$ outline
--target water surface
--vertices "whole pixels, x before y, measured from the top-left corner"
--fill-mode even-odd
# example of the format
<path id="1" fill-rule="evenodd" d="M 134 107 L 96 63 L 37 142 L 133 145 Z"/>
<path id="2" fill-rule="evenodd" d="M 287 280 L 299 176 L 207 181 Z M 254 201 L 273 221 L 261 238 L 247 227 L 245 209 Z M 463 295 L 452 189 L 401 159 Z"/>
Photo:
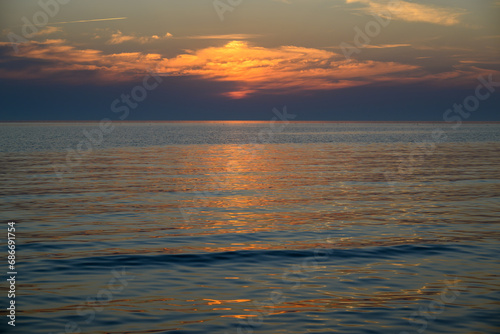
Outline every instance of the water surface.
<path id="1" fill-rule="evenodd" d="M 0 330 L 15 333 L 65 333 L 65 326 L 77 326 L 81 333 L 494 333 L 499 332 L 499 284 L 500 124 L 468 124 L 455 129 L 442 124 L 358 123 L 296 123 L 273 125 L 266 122 L 190 122 L 186 123 L 115 123 L 112 132 L 97 135 L 98 125 L 89 123 L 1 124 L 0 219 L 17 219 L 18 265 L 16 328 L 10 328 L 3 319 Z"/>

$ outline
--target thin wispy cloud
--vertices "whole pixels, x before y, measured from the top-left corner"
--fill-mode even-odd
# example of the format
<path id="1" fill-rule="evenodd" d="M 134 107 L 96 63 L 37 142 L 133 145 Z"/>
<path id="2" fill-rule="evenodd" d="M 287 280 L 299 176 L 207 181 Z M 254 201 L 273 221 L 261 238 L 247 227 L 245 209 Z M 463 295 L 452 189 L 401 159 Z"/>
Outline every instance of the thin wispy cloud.
<path id="1" fill-rule="evenodd" d="M 368 14 L 376 14 L 383 17 L 410 22 L 422 22 L 435 24 L 439 25 L 450 26 L 459 24 L 461 16 L 465 13 L 465 11 L 458 9 L 446 7 L 440 7 L 432 5 L 403 1 L 389 2 L 385 0 L 346 0 L 346 4 L 353 4 L 357 3 L 365 6 L 360 9 Z"/>
<path id="2" fill-rule="evenodd" d="M 141 36 L 131 35 L 127 35 L 118 30 L 118 31 L 112 34 L 110 39 L 105 43 L 110 44 L 120 44 L 126 42 L 135 42 L 143 44 L 151 42 L 169 38 L 173 37 L 172 33 L 167 33 L 163 35 Z"/>
<path id="3" fill-rule="evenodd" d="M 500 35 L 489 35 L 487 36 L 483 36 L 477 38 L 481 39 L 500 39 Z"/>
<path id="4" fill-rule="evenodd" d="M 391 48 L 406 47 L 411 47 L 411 44 L 382 44 L 380 45 L 368 45 L 364 46 L 364 48 L 381 49 Z"/>
<path id="5" fill-rule="evenodd" d="M 44 28 L 35 33 L 34 36 L 45 36 L 60 32 L 62 32 L 62 28 L 60 27 L 56 27 L 48 26 Z"/>
<path id="6" fill-rule="evenodd" d="M 178 39 L 190 39 L 209 40 L 213 39 L 216 40 L 244 40 L 256 38 L 260 37 L 262 35 L 254 34 L 227 34 L 223 35 L 198 35 L 192 36 L 178 37 Z"/>
<path id="7" fill-rule="evenodd" d="M 410 44 L 381 44 L 379 45 L 367 45 L 363 46 L 363 48 L 370 49 L 384 49 L 391 48 L 408 47 L 412 47 L 412 45 Z M 328 49 L 341 49 L 341 47 L 339 46 L 331 46 L 327 47 L 324 48 Z"/>

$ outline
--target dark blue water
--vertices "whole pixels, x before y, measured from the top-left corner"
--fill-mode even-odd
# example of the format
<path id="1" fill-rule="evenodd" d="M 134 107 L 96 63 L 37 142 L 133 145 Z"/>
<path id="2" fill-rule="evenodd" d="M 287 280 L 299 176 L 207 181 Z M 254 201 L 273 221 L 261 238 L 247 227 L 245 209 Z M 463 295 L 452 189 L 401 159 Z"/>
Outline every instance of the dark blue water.
<path id="1" fill-rule="evenodd" d="M 94 124 L 13 124 L 0 126 L 1 159 L 0 180 L 1 187 L 0 208 L 1 220 L 16 220 L 16 327 L 9 326 L 3 310 L 0 331 L 8 333 L 428 333 L 497 333 L 499 329 L 499 294 L 500 125 L 485 124 L 465 125 L 455 130 L 440 124 L 294 123 L 271 129 L 268 123 L 139 123 L 117 124 L 111 132 L 99 135 Z M 7 285 L 2 285 L 2 310 L 8 306 Z M 7 272 L 6 237 L 1 240 L 5 258 L 3 272 Z M 432 135 L 437 129 L 445 134 L 439 138 Z"/>

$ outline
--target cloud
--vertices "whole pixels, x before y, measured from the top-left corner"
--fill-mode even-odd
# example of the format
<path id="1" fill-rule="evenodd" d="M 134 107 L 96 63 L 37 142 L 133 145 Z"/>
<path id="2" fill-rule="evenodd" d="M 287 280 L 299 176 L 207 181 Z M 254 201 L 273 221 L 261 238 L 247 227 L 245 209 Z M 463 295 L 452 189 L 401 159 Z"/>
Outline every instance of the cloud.
<path id="1" fill-rule="evenodd" d="M 48 36 L 53 34 L 63 32 L 62 27 L 61 27 L 45 26 L 47 27 L 40 28 L 36 33 L 32 33 L 30 36 L 31 38 L 43 36 Z M 5 39 L 9 39 L 8 35 L 13 32 L 12 30 L 7 28 L 2 31 L 2 34 L 8 37 Z"/>
<path id="2" fill-rule="evenodd" d="M 368 85 L 396 85 L 423 82 L 436 85 L 455 86 L 465 86 L 476 80 L 477 75 L 492 72 L 475 66 L 470 62 L 458 63 L 453 70 L 432 74 L 415 65 L 377 61 L 347 61 L 343 56 L 336 53 L 319 49 L 293 46 L 284 46 L 269 48 L 251 45 L 246 41 L 232 41 L 220 47 L 209 47 L 186 52 L 170 59 L 156 53 L 133 52 L 109 54 L 93 49 L 79 49 L 60 39 L 50 39 L 43 42 L 32 41 L 20 45 L 17 54 L 13 51 L 8 42 L 0 42 L 0 77 L 15 80 L 43 79 L 74 84 L 108 84 L 138 80 L 151 70 L 163 76 L 180 76 L 211 81 L 232 83 L 229 90 L 220 93 L 231 98 L 243 98 L 256 94 L 277 94 L 306 93 L 312 91 L 331 90 Z"/>
<path id="3" fill-rule="evenodd" d="M 241 98 L 257 92 L 273 93 L 286 91 L 288 92 L 314 90 L 330 90 L 355 86 L 364 85 L 387 76 L 401 72 L 415 70 L 415 66 L 389 62 L 385 63 L 372 61 L 358 62 L 347 62 L 345 58 L 335 53 L 318 49 L 289 46 L 284 46 L 277 48 L 267 48 L 251 46 L 247 42 L 237 41 L 232 41 L 221 47 L 211 47 L 180 55 L 171 59 L 164 60 L 158 68 L 166 75 L 185 76 L 198 76 L 208 80 L 235 82 L 236 86 L 234 90 L 225 94 L 234 98 Z"/>
<path id="4" fill-rule="evenodd" d="M 208 40 L 212 39 L 225 40 L 244 40 L 256 38 L 260 37 L 262 35 L 254 34 L 228 34 L 224 35 L 199 35 L 195 36 L 177 37 L 180 39 L 195 39 Z"/>
<path id="5" fill-rule="evenodd" d="M 359 3 L 365 6 L 361 9 L 366 13 L 370 14 L 374 13 L 385 18 L 391 18 L 404 21 L 413 22 L 423 22 L 447 26 L 455 25 L 460 23 L 460 17 L 464 14 L 464 10 L 460 10 L 429 5 L 410 2 L 399 0 L 395 1 L 379 0 L 346 0 L 346 4 Z"/>
<path id="6" fill-rule="evenodd" d="M 35 34 L 32 36 L 45 36 L 53 34 L 58 32 L 62 32 L 62 28 L 60 27 L 56 27 L 48 26 L 43 29 L 40 30 Z"/>
<path id="7" fill-rule="evenodd" d="M 380 45 L 366 45 L 362 48 L 368 48 L 381 49 L 390 48 L 407 47 L 411 47 L 411 44 L 382 44 Z"/>
<path id="8" fill-rule="evenodd" d="M 105 43 L 110 44 L 120 44 L 126 42 L 135 42 L 143 44 L 158 40 L 169 38 L 173 36 L 172 34 L 167 32 L 166 34 L 162 36 L 154 35 L 147 37 L 149 36 L 144 36 L 126 35 L 122 33 L 119 29 L 116 33 L 112 33 L 111 38 Z"/>
<path id="9" fill-rule="evenodd" d="M 500 35 L 489 35 L 487 36 L 481 36 L 477 38 L 479 39 L 499 39 L 500 37 Z"/>
<path id="10" fill-rule="evenodd" d="M 475 60 L 460 60 L 459 62 L 463 64 L 476 64 L 493 65 L 500 65 L 500 61 L 496 61 L 486 60 L 477 59 Z"/>
<path id="11" fill-rule="evenodd" d="M 16 80 L 47 79 L 77 84 L 88 82 L 99 84 L 107 84 L 111 82 L 130 81 L 144 75 L 148 68 L 154 68 L 162 58 L 159 54 L 150 53 L 146 54 L 138 52 L 110 54 L 104 54 L 101 50 L 87 49 L 78 49 L 73 46 L 67 45 L 65 40 L 59 39 L 50 39 L 42 42 L 32 41 L 19 45 L 19 51 L 15 53 L 8 42 L 0 42 L 0 53 L 6 66 L 0 66 L 0 78 L 6 78 Z M 8 64 L 16 64 L 15 68 Z"/>

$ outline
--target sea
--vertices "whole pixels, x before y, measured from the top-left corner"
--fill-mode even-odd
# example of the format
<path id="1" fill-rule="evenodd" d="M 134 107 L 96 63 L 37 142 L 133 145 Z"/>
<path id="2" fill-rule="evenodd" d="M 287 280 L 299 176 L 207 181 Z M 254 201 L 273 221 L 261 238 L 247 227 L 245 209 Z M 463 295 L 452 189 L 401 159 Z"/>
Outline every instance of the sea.
<path id="1" fill-rule="evenodd" d="M 38 334 L 87 333 L 99 334 L 186 333 L 248 334 L 255 333 L 395 333 L 500 333 L 500 226 L 500 123 L 489 123 L 276 122 L 216 121 L 208 122 L 114 122 L 0 123 L 0 237 L 2 284 L 0 294 L 0 333 Z"/>

